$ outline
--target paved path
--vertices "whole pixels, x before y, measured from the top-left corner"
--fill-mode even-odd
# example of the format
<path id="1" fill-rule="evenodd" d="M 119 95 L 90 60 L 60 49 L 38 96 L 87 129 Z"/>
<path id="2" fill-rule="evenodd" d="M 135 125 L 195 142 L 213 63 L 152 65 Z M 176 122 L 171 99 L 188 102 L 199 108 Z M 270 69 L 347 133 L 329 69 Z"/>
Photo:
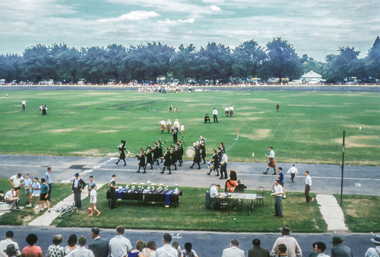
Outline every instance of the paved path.
<path id="1" fill-rule="evenodd" d="M 336 199 L 333 195 L 323 194 L 318 194 L 317 193 L 316 198 L 317 201 L 320 206 L 319 208 L 323 217 L 326 222 L 328 227 L 326 231 L 348 231 L 348 229 L 345 224 L 344 221 L 344 215 Z"/>

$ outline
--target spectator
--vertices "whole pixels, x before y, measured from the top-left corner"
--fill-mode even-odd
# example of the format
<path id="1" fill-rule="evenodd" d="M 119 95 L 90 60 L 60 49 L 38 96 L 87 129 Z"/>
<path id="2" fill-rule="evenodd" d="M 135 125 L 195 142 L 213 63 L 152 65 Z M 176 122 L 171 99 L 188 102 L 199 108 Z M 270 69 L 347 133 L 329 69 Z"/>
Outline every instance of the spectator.
<path id="1" fill-rule="evenodd" d="M 287 257 L 287 253 L 285 252 L 287 252 L 287 248 L 285 244 L 279 244 L 277 247 L 278 256 L 280 257 L 281 256 Z"/>
<path id="2" fill-rule="evenodd" d="M 324 253 L 325 249 L 326 251 L 326 247 L 325 243 L 321 242 L 317 242 L 315 246 L 315 251 L 318 255 L 318 257 L 331 257 L 329 256 L 325 254 Z"/>
<path id="3" fill-rule="evenodd" d="M 97 193 L 95 189 L 95 185 L 93 183 L 91 187 L 90 200 L 91 208 L 91 212 L 89 216 L 94 216 L 92 215 L 96 212 L 98 217 L 101 214 L 96 207 L 97 199 Z"/>
<path id="4" fill-rule="evenodd" d="M 30 203 L 32 206 L 32 201 L 34 197 L 36 197 L 37 205 L 34 207 L 37 209 L 39 208 L 40 194 L 40 190 L 41 186 L 39 182 L 38 183 L 38 179 L 36 176 L 34 179 L 34 183 L 32 185 L 33 191 L 32 195 L 30 199 Z"/>
<path id="5" fill-rule="evenodd" d="M 182 257 L 198 257 L 197 253 L 192 249 L 192 244 L 190 242 L 186 242 L 184 246 L 184 250 L 182 252 Z"/>
<path id="6" fill-rule="evenodd" d="M 51 198 L 50 198 L 52 191 L 51 173 L 52 170 L 51 167 L 48 167 L 44 177 L 47 184 L 49 188 L 49 191 L 48 200 L 51 201 Z M 41 180 L 42 182 L 42 179 Z"/>
<path id="7" fill-rule="evenodd" d="M 245 185 L 241 183 L 241 180 L 237 180 L 237 186 L 235 188 L 235 192 L 238 193 L 243 193 L 244 191 L 247 187 L 246 185 L 245 187 Z"/>
<path id="8" fill-rule="evenodd" d="M 89 181 L 87 185 L 88 187 L 88 194 L 90 198 L 90 194 L 92 189 L 92 185 L 94 185 L 94 189 L 97 190 L 97 186 L 95 181 L 94 180 L 92 175 L 90 176 L 89 177 Z"/>
<path id="9" fill-rule="evenodd" d="M 157 248 L 157 246 L 155 242 L 153 241 L 149 241 L 147 244 L 146 248 L 142 249 L 144 250 L 142 251 L 144 256 L 149 257 L 154 257 L 156 256 L 155 252 Z"/>
<path id="10" fill-rule="evenodd" d="M 237 175 L 235 171 L 231 170 L 230 171 L 230 179 L 227 180 L 225 184 L 225 192 L 234 192 L 235 190 L 236 185 L 237 187 L 236 179 L 237 181 Z"/>
<path id="11" fill-rule="evenodd" d="M 35 244 L 38 240 L 38 237 L 34 234 L 30 234 L 26 237 L 26 241 L 28 244 L 28 246 L 24 247 L 21 254 L 22 257 L 43 257 L 41 248 L 39 246 L 35 246 Z"/>
<path id="12" fill-rule="evenodd" d="M 264 248 L 263 248 L 260 246 L 261 244 L 260 240 L 256 238 L 255 240 L 254 238 L 252 242 L 253 248 L 248 251 L 248 257 L 269 257 L 269 253 L 268 249 Z"/>
<path id="13" fill-rule="evenodd" d="M 30 200 L 31 202 L 32 188 L 32 181 L 29 177 L 29 174 L 26 174 L 26 178 L 24 179 L 23 184 L 25 192 L 26 198 L 26 207 L 32 207 L 32 206 L 29 202 Z M 29 201 L 28 202 L 28 197 L 29 197 Z"/>
<path id="14" fill-rule="evenodd" d="M 13 211 L 16 206 L 16 209 L 21 209 L 18 207 L 19 197 L 18 199 L 17 194 L 14 187 L 12 187 L 10 191 L 9 191 L 5 194 L 4 198 L 6 202 L 6 203 L 10 205 L 10 210 Z"/>
<path id="15" fill-rule="evenodd" d="M 70 252 L 67 256 L 68 257 L 94 257 L 93 251 L 86 249 L 85 245 L 87 244 L 87 239 L 84 235 L 80 236 L 78 240 L 79 246 L 74 250 Z"/>
<path id="16" fill-rule="evenodd" d="M 15 247 L 13 244 L 9 244 L 11 245 L 8 245 L 4 251 L 7 256 L 10 257 L 16 257 L 16 256 L 18 249 L 16 248 Z"/>
<path id="17" fill-rule="evenodd" d="M 314 242 L 312 245 L 313 250 L 314 251 L 310 252 L 309 257 L 317 257 L 318 255 L 316 252 L 316 246 L 318 242 Z"/>
<path id="18" fill-rule="evenodd" d="M 41 207 L 40 212 L 43 212 L 44 210 L 44 203 L 46 203 L 48 210 L 49 214 L 51 212 L 50 207 L 49 195 L 50 195 L 49 187 L 46 182 L 44 178 L 42 178 L 41 181 L 42 183 L 40 197 L 41 203 Z"/>
<path id="19" fill-rule="evenodd" d="M 13 241 L 14 237 L 14 235 L 13 231 L 10 231 L 10 230 L 5 233 L 5 239 L 1 241 L 0 242 L 0 257 L 5 257 L 7 256 L 4 251 L 7 247 L 8 245 L 13 244 L 17 250 L 18 249 L 19 249 L 18 243 Z M 18 250 L 16 254 L 18 256 L 20 256 L 20 251 Z"/>
<path id="20" fill-rule="evenodd" d="M 92 250 L 92 253 L 93 251 L 95 257 L 107 257 L 109 252 L 109 240 L 105 238 L 101 238 L 99 234 L 100 234 L 100 232 L 99 228 L 95 227 L 91 229 L 91 235 L 94 240 L 90 243 L 88 245 L 88 249 Z"/>
<path id="21" fill-rule="evenodd" d="M 176 256 L 181 257 L 182 257 L 182 252 L 178 242 L 177 241 L 173 241 L 172 243 L 172 247 L 176 250 L 178 255 Z"/>
<path id="22" fill-rule="evenodd" d="M 163 246 L 157 249 L 156 252 L 156 257 L 177 257 L 177 251 L 173 248 L 172 248 L 170 244 L 172 239 L 172 237 L 170 234 L 166 233 L 163 236 Z"/>
<path id="23" fill-rule="evenodd" d="M 125 230 L 123 226 L 120 226 L 116 227 L 116 236 L 110 240 L 109 245 L 110 256 L 113 257 L 123 257 L 127 255 L 130 250 L 131 252 L 132 246 L 130 240 L 123 236 Z"/>
<path id="24" fill-rule="evenodd" d="M 350 248 L 342 244 L 343 241 L 340 237 L 336 236 L 335 238 L 334 236 L 332 242 L 333 246 L 331 250 L 331 257 L 353 257 L 352 252 Z"/>
<path id="25" fill-rule="evenodd" d="M 65 255 L 67 255 L 77 247 L 77 238 L 76 234 L 71 234 L 69 237 L 68 242 L 67 240 L 68 246 L 64 247 Z"/>
<path id="26" fill-rule="evenodd" d="M 282 236 L 277 239 L 274 244 L 270 255 L 273 257 L 277 255 L 277 246 L 280 244 L 285 244 L 287 248 L 286 253 L 288 257 L 293 257 L 297 256 L 298 257 L 302 257 L 302 251 L 297 241 L 294 237 L 289 237 L 290 231 L 290 227 L 286 225 L 284 227 L 280 229 Z"/>
<path id="27" fill-rule="evenodd" d="M 365 257 L 376 257 L 380 256 L 380 234 L 378 234 L 375 236 L 376 237 L 370 240 L 375 244 L 375 248 L 370 247 L 365 254 Z"/>
<path id="28" fill-rule="evenodd" d="M 244 251 L 238 248 L 239 244 L 239 241 L 236 239 L 232 239 L 230 244 L 230 248 L 227 248 L 223 250 L 223 252 L 222 257 L 245 257 Z"/>
<path id="29" fill-rule="evenodd" d="M 63 257 L 65 254 L 65 249 L 61 246 L 59 245 L 61 244 L 63 239 L 62 235 L 54 235 L 52 239 L 53 245 L 50 245 L 48 248 L 47 253 L 47 257 Z"/>
<path id="30" fill-rule="evenodd" d="M 15 189 L 17 197 L 19 197 L 19 194 L 20 188 L 22 184 L 21 180 L 22 182 L 24 179 L 21 174 L 22 173 L 19 173 L 16 175 L 11 176 L 8 180 L 11 184 L 14 189 Z"/>
<path id="31" fill-rule="evenodd" d="M 128 257 L 144 257 L 143 253 L 142 252 L 143 248 L 144 250 L 145 245 L 146 245 L 144 241 L 140 240 L 139 239 L 136 243 L 136 249 L 129 252 L 127 256 Z"/>

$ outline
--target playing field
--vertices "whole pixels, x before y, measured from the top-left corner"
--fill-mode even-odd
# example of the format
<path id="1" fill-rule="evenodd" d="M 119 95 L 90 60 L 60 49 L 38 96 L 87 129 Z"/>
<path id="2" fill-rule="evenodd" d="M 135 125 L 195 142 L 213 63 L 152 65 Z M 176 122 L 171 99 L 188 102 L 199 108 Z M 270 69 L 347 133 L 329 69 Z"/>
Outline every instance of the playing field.
<path id="1" fill-rule="evenodd" d="M 117 155 L 117 147 L 122 139 L 126 139 L 126 148 L 134 154 L 156 140 L 168 141 L 167 145 L 172 142 L 172 136 L 166 132 L 161 135 L 159 120 L 164 119 L 179 120 L 185 127 L 184 140 L 187 147 L 199 139 L 199 133 L 207 139 L 207 154 L 211 157 L 212 148 L 219 146 L 220 140 L 224 142 L 229 160 L 238 161 L 261 162 L 267 161 L 268 147 L 272 145 L 276 153 L 276 162 L 301 163 L 324 163 L 337 164 L 342 162 L 342 133 L 346 130 L 345 164 L 380 166 L 379 152 L 380 144 L 380 93 L 328 92 L 291 92 L 287 91 L 257 92 L 242 91 L 153 94 L 140 93 L 129 91 L 13 91 L 8 93 L 9 97 L 2 96 L 0 102 L 0 154 L 66 155 L 103 156 Z M 204 124 L 203 120 L 205 113 L 209 114 L 212 121 L 212 111 L 214 107 L 218 110 L 219 123 Z M 224 107 L 234 106 L 234 117 L 224 117 Z M 47 115 L 43 117 L 37 108 L 44 102 L 48 108 Z M 171 103 L 174 108 L 179 108 L 179 112 L 169 113 L 168 108 Z M 26 111 L 21 111 L 21 102 L 26 99 Z M 278 113 L 274 110 L 277 103 L 281 106 Z M 240 139 L 236 141 L 238 128 L 240 128 Z"/>

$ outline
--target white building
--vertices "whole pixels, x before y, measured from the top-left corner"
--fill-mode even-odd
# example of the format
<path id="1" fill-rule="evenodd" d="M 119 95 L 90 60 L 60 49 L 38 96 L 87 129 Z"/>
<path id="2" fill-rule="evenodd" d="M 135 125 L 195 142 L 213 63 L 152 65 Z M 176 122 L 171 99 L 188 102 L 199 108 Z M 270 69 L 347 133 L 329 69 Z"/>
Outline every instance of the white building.
<path id="1" fill-rule="evenodd" d="M 311 71 L 307 73 L 302 76 L 301 78 L 307 82 L 315 82 L 317 83 L 321 81 L 322 79 L 322 75 L 319 74 L 313 71 Z"/>

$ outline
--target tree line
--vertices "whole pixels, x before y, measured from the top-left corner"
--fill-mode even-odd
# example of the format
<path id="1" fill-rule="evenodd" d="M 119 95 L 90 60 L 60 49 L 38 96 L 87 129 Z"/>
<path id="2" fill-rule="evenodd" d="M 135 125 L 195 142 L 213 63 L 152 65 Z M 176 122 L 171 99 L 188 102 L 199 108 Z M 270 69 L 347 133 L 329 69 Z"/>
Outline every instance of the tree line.
<path id="1" fill-rule="evenodd" d="M 305 73 L 312 70 L 320 74 L 327 80 L 337 81 L 353 77 L 361 78 L 370 77 L 380 78 L 380 40 L 378 36 L 365 58 L 358 59 L 359 52 L 353 47 L 342 47 L 338 49 L 338 53 L 327 55 L 325 62 L 319 62 L 306 55 L 299 57 L 291 44 L 281 38 L 275 38 L 264 47 L 259 46 L 255 40 L 246 41 L 232 50 L 227 46 L 212 42 L 198 49 L 192 44 L 185 46 L 181 45 L 177 50 L 173 47 L 154 42 L 135 46 L 126 47 L 114 44 L 106 47 L 71 48 L 64 44 L 56 44 L 49 46 L 39 44 L 27 48 L 22 55 L 10 54 L 0 55 L 0 79 L 24 81 L 31 81 L 35 83 L 45 79 L 51 79 L 68 83 L 76 83 L 79 79 L 83 78 L 92 83 L 105 83 L 111 80 L 126 83 L 132 80 L 145 81 L 156 81 L 158 77 L 175 78 L 183 82 L 189 79 L 200 81 L 205 80 L 218 80 L 228 82 L 228 78 L 249 78 L 258 77 L 264 80 L 271 78 L 281 78 L 298 79 Z"/>

